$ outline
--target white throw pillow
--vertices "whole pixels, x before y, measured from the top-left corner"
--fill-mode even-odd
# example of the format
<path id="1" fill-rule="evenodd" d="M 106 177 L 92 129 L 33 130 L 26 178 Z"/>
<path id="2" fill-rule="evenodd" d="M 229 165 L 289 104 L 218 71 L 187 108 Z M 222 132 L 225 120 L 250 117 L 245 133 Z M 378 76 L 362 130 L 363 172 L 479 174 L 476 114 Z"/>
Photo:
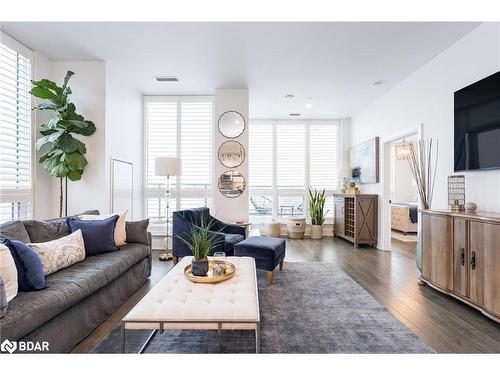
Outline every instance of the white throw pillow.
<path id="1" fill-rule="evenodd" d="M 86 215 L 78 215 L 79 219 L 86 221 L 103 220 L 111 217 L 118 214 L 119 217 L 115 225 L 114 238 L 115 246 L 122 246 L 126 244 L 126 217 L 128 210 L 125 210 L 117 214 L 90 215 L 84 214 Z"/>
<path id="2" fill-rule="evenodd" d="M 55 240 L 41 243 L 30 243 L 27 245 L 36 252 L 40 258 L 42 265 L 44 275 L 49 275 L 55 272 L 68 267 L 85 259 L 85 249 L 83 237 L 81 230 L 77 230 L 69 235 Z"/>
<path id="3" fill-rule="evenodd" d="M 0 243 L 0 278 L 3 280 L 8 303 L 10 301 L 18 294 L 18 284 L 17 269 L 14 260 L 10 251 L 8 247 Z"/>

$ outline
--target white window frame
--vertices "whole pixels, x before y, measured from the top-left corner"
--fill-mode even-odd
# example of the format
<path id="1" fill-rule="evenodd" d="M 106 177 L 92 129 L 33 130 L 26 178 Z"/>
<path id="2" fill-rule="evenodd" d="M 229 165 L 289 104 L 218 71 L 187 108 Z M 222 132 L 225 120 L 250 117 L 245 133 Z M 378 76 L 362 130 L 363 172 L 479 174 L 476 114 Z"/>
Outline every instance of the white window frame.
<path id="1" fill-rule="evenodd" d="M 35 179 L 36 175 L 35 163 L 37 162 L 36 139 L 36 115 L 32 112 L 30 112 L 30 187 L 27 189 L 0 189 L 0 202 L 28 202 L 30 208 L 29 212 L 30 214 L 28 218 L 36 217 L 35 196 Z M 0 42 L 17 53 L 30 60 L 30 73 L 31 79 L 35 79 L 34 77 L 35 69 L 34 54 L 32 50 L 0 30 Z M 35 98 L 30 96 L 31 107 L 35 107 Z"/>
<path id="2" fill-rule="evenodd" d="M 143 126 L 144 130 L 143 139 L 144 148 L 143 161 L 143 217 L 147 217 L 147 198 L 164 198 L 166 190 L 148 188 L 148 160 L 149 146 L 148 141 L 147 104 L 160 102 L 177 103 L 177 122 L 176 157 L 181 158 L 182 153 L 181 124 L 181 103 L 203 103 L 210 102 L 212 105 L 212 113 L 214 108 L 214 96 L 180 96 L 158 95 L 145 95 L 143 98 Z M 171 201 L 170 216 L 174 210 L 172 204 L 175 200 L 176 207 L 180 207 L 182 198 L 200 198 L 200 190 L 196 189 L 182 189 L 182 176 L 176 176 L 176 186 L 171 191 Z M 165 224 L 151 224 L 149 228 L 154 235 L 160 235 L 165 233 Z M 213 181 L 209 180 L 209 189 L 205 193 L 210 200 Z M 210 145 L 212 145 L 213 133 L 213 122 L 210 131 Z M 212 179 L 211 162 L 209 164 L 209 173 L 210 179 Z M 211 147 L 210 154 L 210 160 L 213 158 L 214 151 Z M 213 112 L 211 120 L 213 121 Z"/>
<path id="3" fill-rule="evenodd" d="M 272 165 L 273 174 L 272 189 L 258 188 L 253 188 L 250 179 L 249 184 L 249 197 L 256 195 L 271 196 L 273 201 L 273 207 L 272 218 L 280 220 L 279 211 L 279 205 L 278 203 L 279 197 L 304 197 L 304 215 L 308 218 L 308 197 L 307 190 L 310 185 L 310 147 L 309 130 L 311 125 L 323 125 L 328 126 L 335 125 L 336 129 L 336 171 L 340 172 L 342 150 L 341 143 L 341 131 L 342 121 L 337 119 L 327 120 L 267 120 L 251 119 L 249 126 L 251 127 L 253 123 L 272 126 L 273 130 Z M 303 124 L 305 128 L 305 175 L 303 188 L 287 189 L 279 188 L 277 184 L 277 131 L 278 125 L 285 125 L 288 124 Z M 260 224 L 266 221 L 266 216 L 251 216 L 252 223 Z M 331 197 L 338 188 L 338 184 L 336 189 L 325 189 L 325 194 Z M 324 223 L 331 224 L 333 219 L 328 217 Z M 325 207 L 329 211 L 329 216 L 332 214 L 333 207 Z M 251 157 L 250 149 L 249 151 L 249 157 Z"/>

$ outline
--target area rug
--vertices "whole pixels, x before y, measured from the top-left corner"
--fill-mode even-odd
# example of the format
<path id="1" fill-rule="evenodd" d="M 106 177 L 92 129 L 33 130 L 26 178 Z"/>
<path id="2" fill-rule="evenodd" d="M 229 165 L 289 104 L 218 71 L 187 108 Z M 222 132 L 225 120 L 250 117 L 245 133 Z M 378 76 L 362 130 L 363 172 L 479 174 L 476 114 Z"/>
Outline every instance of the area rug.
<path id="1" fill-rule="evenodd" d="M 407 243 L 416 243 L 417 241 L 417 234 L 415 233 L 409 233 L 405 234 L 400 232 L 392 231 L 391 233 L 391 237 L 400 241 Z"/>
<path id="2" fill-rule="evenodd" d="M 355 282 L 339 267 L 330 263 L 299 263 L 287 262 L 282 272 L 276 270 L 272 286 L 267 284 L 266 272 L 258 271 L 258 284 L 261 319 L 261 353 L 432 353 L 431 349 L 427 346 L 410 330 L 399 321 L 367 292 Z M 253 353 L 255 349 L 254 331 L 202 331 L 183 331 L 175 330 L 157 334 L 146 349 L 145 353 Z M 93 353 L 118 353 L 120 346 L 120 330 L 117 326 L 94 348 Z M 141 330 L 127 330 L 126 353 L 137 353 L 151 331 Z"/>

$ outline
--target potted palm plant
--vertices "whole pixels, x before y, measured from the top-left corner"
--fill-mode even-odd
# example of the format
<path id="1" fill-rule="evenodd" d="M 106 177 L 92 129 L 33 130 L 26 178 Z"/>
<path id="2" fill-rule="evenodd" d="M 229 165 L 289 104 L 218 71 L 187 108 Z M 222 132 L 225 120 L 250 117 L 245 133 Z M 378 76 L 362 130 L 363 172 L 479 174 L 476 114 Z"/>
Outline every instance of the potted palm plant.
<path id="1" fill-rule="evenodd" d="M 212 225 L 212 222 L 205 223 L 202 217 L 201 222 L 202 224 L 198 227 L 193 225 L 191 228 L 190 233 L 184 233 L 187 238 L 177 235 L 177 237 L 182 241 L 183 241 L 193 254 L 193 259 L 191 265 L 191 269 L 194 276 L 204 276 L 208 273 L 209 267 L 208 255 L 222 242 L 210 229 Z"/>
<path id="2" fill-rule="evenodd" d="M 326 212 L 324 212 L 324 209 L 326 198 L 325 190 L 318 192 L 315 188 L 313 191 L 310 187 L 308 190 L 309 199 L 308 202 L 308 208 L 311 221 L 311 233 L 310 238 L 315 239 L 322 239 L 322 227 L 325 220 Z"/>

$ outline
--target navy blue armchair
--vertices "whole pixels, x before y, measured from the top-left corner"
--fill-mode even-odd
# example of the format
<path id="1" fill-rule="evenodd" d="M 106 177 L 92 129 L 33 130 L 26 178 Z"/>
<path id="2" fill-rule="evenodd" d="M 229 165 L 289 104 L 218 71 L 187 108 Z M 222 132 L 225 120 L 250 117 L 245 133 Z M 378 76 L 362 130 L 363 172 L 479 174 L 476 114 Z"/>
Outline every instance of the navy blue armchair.
<path id="1" fill-rule="evenodd" d="M 197 208 L 173 212 L 172 250 L 174 263 L 175 265 L 180 257 L 192 255 L 191 251 L 179 237 L 187 239 L 190 234 L 192 229 L 200 228 L 202 224 L 210 223 L 211 234 L 217 243 L 216 247 L 212 251 L 210 255 L 217 251 L 224 251 L 229 256 L 234 255 L 234 245 L 245 239 L 245 228 L 240 226 L 227 224 L 211 216 L 208 208 Z"/>

